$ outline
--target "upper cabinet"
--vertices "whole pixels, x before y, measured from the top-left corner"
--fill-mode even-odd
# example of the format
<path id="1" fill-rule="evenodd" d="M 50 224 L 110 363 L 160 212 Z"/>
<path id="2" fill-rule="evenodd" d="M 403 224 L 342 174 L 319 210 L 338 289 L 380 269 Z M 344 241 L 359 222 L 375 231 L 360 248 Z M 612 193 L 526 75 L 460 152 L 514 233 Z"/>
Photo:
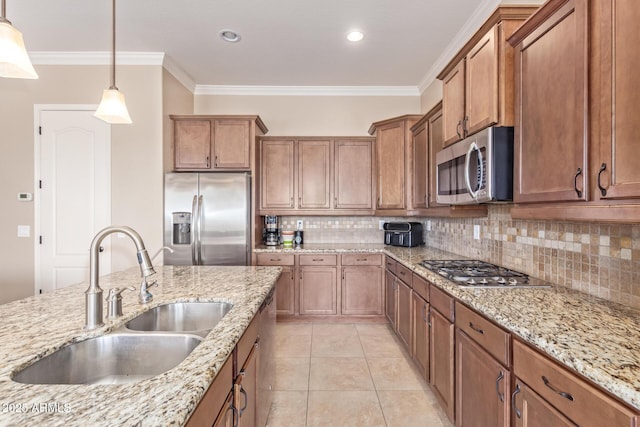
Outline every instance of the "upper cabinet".
<path id="1" fill-rule="evenodd" d="M 637 153 L 640 148 L 640 106 L 636 95 L 640 89 L 640 76 L 633 71 L 640 63 L 637 51 L 640 35 L 635 28 L 640 19 L 640 2 L 629 0 L 550 0 L 508 40 L 516 50 L 516 135 L 514 181 L 514 202 L 518 203 L 512 210 L 512 217 L 588 221 L 637 222 L 640 212 L 640 170 L 637 166 Z"/>
<path id="2" fill-rule="evenodd" d="M 368 132 L 376 137 L 376 156 L 377 186 L 376 211 L 380 211 L 386 214 L 403 214 L 405 210 L 410 209 L 412 195 L 411 184 L 413 172 L 412 158 L 412 135 L 410 129 L 421 117 L 420 115 L 406 115 L 373 123 Z"/>
<path id="3" fill-rule="evenodd" d="M 446 146 L 491 125 L 512 126 L 514 121 L 513 98 L 513 48 L 505 41 L 536 8 L 530 7 L 507 6 L 499 7 L 437 77 L 443 81 L 443 138 Z"/>
<path id="4" fill-rule="evenodd" d="M 373 139 L 368 137 L 334 138 L 304 137 L 288 139 L 275 137 L 261 139 L 259 149 L 259 180 L 260 208 L 261 214 L 292 214 L 335 215 L 336 210 L 355 215 L 371 215 L 373 211 Z"/>
<path id="5" fill-rule="evenodd" d="M 174 123 L 174 170 L 250 170 L 252 166 L 251 158 L 256 137 L 265 134 L 268 130 L 259 116 L 226 116 L 170 115 Z"/>

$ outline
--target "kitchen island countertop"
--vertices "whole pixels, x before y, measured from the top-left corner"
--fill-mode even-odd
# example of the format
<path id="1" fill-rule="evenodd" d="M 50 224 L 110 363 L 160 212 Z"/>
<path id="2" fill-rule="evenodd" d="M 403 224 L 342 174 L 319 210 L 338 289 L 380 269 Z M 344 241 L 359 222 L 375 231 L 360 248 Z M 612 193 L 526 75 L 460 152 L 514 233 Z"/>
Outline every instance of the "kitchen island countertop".
<path id="1" fill-rule="evenodd" d="M 310 244 L 292 248 L 262 246 L 255 249 L 255 253 L 312 253 L 335 252 L 339 253 L 358 252 L 383 253 L 390 256 L 451 295 L 549 356 L 582 375 L 640 411 L 640 312 L 631 308 L 564 287 L 549 283 L 550 288 L 486 289 L 475 289 L 460 287 L 443 277 L 420 266 L 421 260 L 462 259 L 466 257 L 424 246 L 411 248 L 387 246 L 380 244 Z"/>
<path id="2" fill-rule="evenodd" d="M 158 273 L 150 279 L 158 281 L 159 286 L 151 288 L 155 300 L 145 306 L 138 304 L 136 291 L 122 293 L 124 317 L 106 323 L 103 327 L 90 331 L 83 330 L 84 316 L 84 294 L 87 284 L 79 284 L 50 293 L 24 299 L 0 306 L 0 426 L 34 425 L 49 426 L 156 426 L 183 425 L 197 405 L 270 291 L 282 270 L 278 267 L 156 267 Z M 12 373 L 55 351 L 68 343 L 108 333 L 149 308 L 173 301 L 223 301 L 232 303 L 233 307 L 217 325 L 181 364 L 165 373 L 136 383 L 116 385 L 33 385 L 16 383 L 11 380 Z M 139 268 L 135 268 L 103 277 L 99 281 L 106 297 L 108 288 L 140 285 Z"/>

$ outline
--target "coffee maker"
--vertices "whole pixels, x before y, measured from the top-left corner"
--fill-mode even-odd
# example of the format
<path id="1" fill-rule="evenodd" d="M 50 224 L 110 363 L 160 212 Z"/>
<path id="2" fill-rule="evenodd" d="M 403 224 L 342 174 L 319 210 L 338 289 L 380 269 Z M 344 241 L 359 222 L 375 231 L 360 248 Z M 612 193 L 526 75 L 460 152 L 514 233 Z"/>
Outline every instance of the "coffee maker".
<path id="1" fill-rule="evenodd" d="M 264 217 L 263 240 L 264 244 L 268 246 L 274 246 L 280 244 L 280 225 L 278 216 L 271 215 L 267 215 Z"/>

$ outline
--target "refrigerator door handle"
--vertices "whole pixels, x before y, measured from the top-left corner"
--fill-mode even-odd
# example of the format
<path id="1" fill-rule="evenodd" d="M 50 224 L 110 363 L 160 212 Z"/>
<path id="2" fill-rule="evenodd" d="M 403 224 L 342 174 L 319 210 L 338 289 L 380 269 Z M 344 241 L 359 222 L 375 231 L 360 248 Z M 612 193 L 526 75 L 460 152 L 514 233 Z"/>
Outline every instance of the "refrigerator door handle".
<path id="1" fill-rule="evenodd" d="M 197 232 L 197 242 L 198 248 L 197 246 L 198 265 L 203 265 L 202 256 L 202 230 L 203 226 L 202 222 L 203 212 L 203 197 L 204 196 L 200 195 L 198 201 L 198 220 L 197 218 L 198 223 Z"/>
<path id="2" fill-rule="evenodd" d="M 198 216 L 197 218 L 198 212 L 197 206 L 198 200 L 197 195 L 194 195 L 192 205 L 192 236 L 191 243 L 192 261 L 192 265 L 197 265 L 197 255 L 196 251 L 197 249 L 196 244 L 198 237 L 197 233 L 198 225 Z"/>

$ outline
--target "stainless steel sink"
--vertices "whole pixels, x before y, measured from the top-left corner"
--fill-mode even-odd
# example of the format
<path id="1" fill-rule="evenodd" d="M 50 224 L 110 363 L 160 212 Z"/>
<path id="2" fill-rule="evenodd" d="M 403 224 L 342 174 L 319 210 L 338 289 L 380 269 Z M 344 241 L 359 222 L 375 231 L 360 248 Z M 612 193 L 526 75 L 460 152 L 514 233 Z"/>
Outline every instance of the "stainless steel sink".
<path id="1" fill-rule="evenodd" d="M 158 306 L 143 313 L 125 324 L 127 329 L 138 331 L 158 331 L 187 332 L 205 336 L 228 312 L 234 305 L 224 302 L 177 302 Z"/>
<path id="2" fill-rule="evenodd" d="M 13 381 L 28 384 L 119 384 L 135 382 L 161 374 L 173 368 L 182 362 L 202 340 L 199 336 L 184 334 L 153 334 L 113 333 L 66 346 L 15 374 Z"/>

